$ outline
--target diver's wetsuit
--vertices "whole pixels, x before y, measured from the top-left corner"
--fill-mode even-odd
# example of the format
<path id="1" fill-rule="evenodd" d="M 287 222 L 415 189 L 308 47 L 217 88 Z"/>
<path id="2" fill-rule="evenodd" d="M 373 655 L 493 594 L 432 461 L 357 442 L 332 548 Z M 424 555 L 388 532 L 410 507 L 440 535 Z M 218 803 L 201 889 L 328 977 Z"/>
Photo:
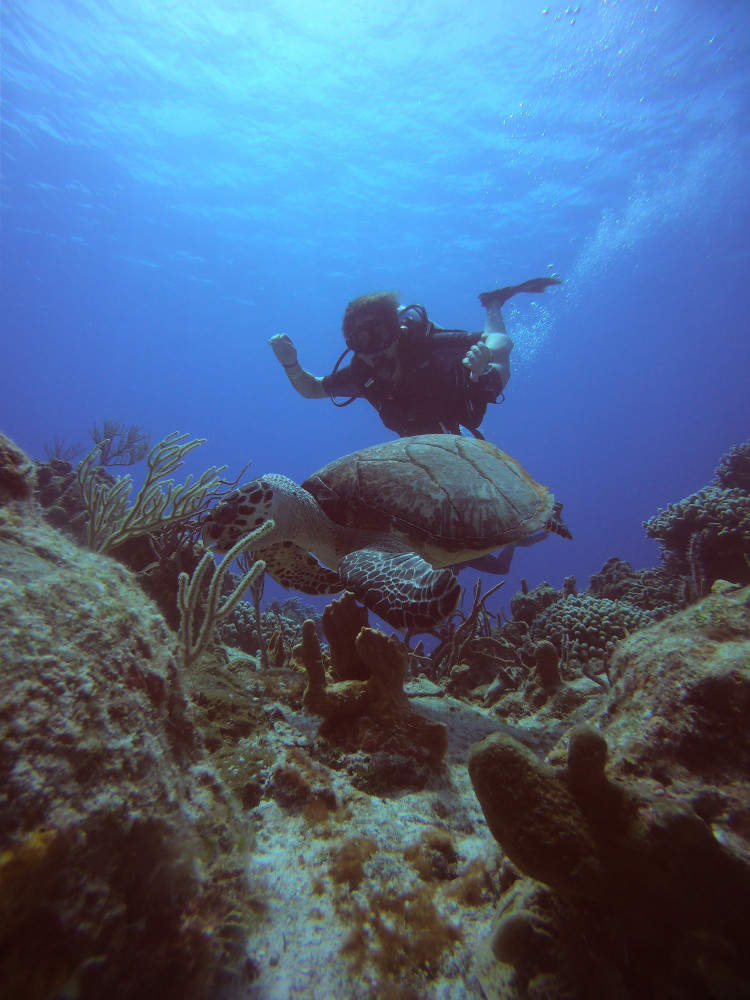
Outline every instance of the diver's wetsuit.
<path id="1" fill-rule="evenodd" d="M 325 377 L 322 384 L 330 396 L 364 397 L 374 406 L 385 426 L 402 437 L 430 433 L 447 433 L 460 434 L 460 424 L 481 438 L 478 430 L 489 402 L 496 402 L 502 390 L 500 376 L 494 369 L 474 382 L 470 381 L 470 370 L 461 363 L 469 348 L 478 343 L 483 334 L 443 330 L 430 323 L 428 333 L 403 338 L 398 345 L 403 376 L 395 385 L 355 355 L 349 364 Z"/>

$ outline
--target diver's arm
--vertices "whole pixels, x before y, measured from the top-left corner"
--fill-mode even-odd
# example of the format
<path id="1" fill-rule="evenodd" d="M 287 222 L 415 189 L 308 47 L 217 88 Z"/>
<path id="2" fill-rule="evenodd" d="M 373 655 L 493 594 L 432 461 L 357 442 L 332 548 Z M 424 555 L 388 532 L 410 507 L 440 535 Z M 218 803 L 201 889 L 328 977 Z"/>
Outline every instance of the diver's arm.
<path id="1" fill-rule="evenodd" d="M 492 369 L 499 375 L 502 389 L 504 389 L 510 377 L 510 355 L 513 345 L 511 338 L 506 333 L 484 332 L 477 344 L 471 347 L 462 362 L 471 369 L 471 381 L 478 381 L 481 376 L 488 374 L 488 369 Z"/>
<path id="2" fill-rule="evenodd" d="M 269 343 L 294 389 L 302 396 L 309 399 L 326 398 L 328 394 L 323 386 L 323 379 L 314 375 L 302 368 L 297 359 L 297 350 L 291 339 L 285 334 L 278 334 L 270 339 Z"/>
<path id="3" fill-rule="evenodd" d="M 294 389 L 303 397 L 309 399 L 328 398 L 328 394 L 323 386 L 323 379 L 315 376 L 303 369 L 298 363 L 294 368 L 286 368 L 285 372 Z"/>

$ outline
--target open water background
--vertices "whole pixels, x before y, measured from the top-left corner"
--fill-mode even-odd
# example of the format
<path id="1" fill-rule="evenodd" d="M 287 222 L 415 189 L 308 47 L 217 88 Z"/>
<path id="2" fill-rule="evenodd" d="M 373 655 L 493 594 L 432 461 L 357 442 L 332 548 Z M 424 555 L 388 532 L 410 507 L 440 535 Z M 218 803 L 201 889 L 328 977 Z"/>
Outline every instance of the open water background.
<path id="1" fill-rule="evenodd" d="M 0 290 L 0 427 L 38 460 L 54 438 L 86 444 L 90 425 L 109 416 L 148 428 L 155 441 L 175 429 L 207 440 L 184 472 L 227 463 L 233 476 L 249 460 L 254 472 L 275 471 L 300 479 L 336 456 L 390 437 L 366 402 L 341 410 L 296 396 L 266 343 L 282 330 L 295 338 L 303 365 L 321 375 L 330 370 L 341 349 L 340 319 L 347 300 L 370 290 L 399 289 L 404 302 L 421 302 L 441 325 L 478 329 L 484 324 L 477 292 L 553 272 L 565 283 L 542 297 L 518 296 L 505 312 L 516 346 L 506 403 L 490 409 L 483 431 L 563 500 L 574 543 L 555 538 L 516 554 L 510 580 L 493 607 L 508 602 L 522 576 L 532 585 L 574 574 L 581 588 L 612 554 L 639 567 L 658 564 L 657 545 L 645 538 L 641 521 L 707 483 L 724 451 L 749 437 L 750 8 L 745 0 L 561 3 L 491 0 L 208 0 L 204 3 L 139 0 L 6 0 L 2 8 L 2 216 Z"/>

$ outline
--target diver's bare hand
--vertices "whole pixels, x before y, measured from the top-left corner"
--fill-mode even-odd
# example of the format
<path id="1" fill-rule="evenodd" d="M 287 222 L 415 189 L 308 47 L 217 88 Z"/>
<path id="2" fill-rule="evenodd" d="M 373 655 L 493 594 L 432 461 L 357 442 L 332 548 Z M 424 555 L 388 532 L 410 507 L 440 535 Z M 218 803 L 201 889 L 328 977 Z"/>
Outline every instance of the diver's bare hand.
<path id="1" fill-rule="evenodd" d="M 293 342 L 289 336 L 285 334 L 276 334 L 268 342 L 272 349 L 278 361 L 285 366 L 289 366 L 298 363 L 297 350 Z"/>
<path id="2" fill-rule="evenodd" d="M 470 377 L 471 381 L 477 381 L 480 375 L 486 371 L 492 360 L 492 353 L 490 349 L 483 341 L 479 341 L 476 345 L 472 346 L 462 360 L 462 363 L 470 369 Z"/>

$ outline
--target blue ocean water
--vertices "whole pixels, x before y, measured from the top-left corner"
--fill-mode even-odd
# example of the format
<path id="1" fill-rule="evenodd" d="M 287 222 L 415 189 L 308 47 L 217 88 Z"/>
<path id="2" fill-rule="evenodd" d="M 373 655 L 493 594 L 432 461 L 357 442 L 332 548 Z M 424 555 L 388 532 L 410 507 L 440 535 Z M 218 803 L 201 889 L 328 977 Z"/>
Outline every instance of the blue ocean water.
<path id="1" fill-rule="evenodd" d="M 207 439 L 184 472 L 226 463 L 233 475 L 250 460 L 253 472 L 277 471 L 299 480 L 338 455 L 391 437 L 365 401 L 342 410 L 295 395 L 266 343 L 275 332 L 292 335 L 304 366 L 320 375 L 330 371 L 343 346 L 339 325 L 347 300 L 369 291 L 395 289 L 445 327 L 482 328 L 479 291 L 555 273 L 564 284 L 540 297 L 518 296 L 504 311 L 516 348 L 505 403 L 488 411 L 484 434 L 512 454 L 561 499 L 574 542 L 553 538 L 516 554 L 504 603 L 524 576 L 531 586 L 575 574 L 581 588 L 612 554 L 639 567 L 658 564 L 657 546 L 645 538 L 641 521 L 708 482 L 722 453 L 749 437 L 750 13 L 746 0 L 556 3 L 497 0 L 209 0 L 200 4 L 184 0 L 9 0 L 2 7 L 2 219 L 0 428 L 38 460 L 54 437 L 85 444 L 90 426 L 108 416 L 146 427 L 155 440 L 176 430 Z"/>

